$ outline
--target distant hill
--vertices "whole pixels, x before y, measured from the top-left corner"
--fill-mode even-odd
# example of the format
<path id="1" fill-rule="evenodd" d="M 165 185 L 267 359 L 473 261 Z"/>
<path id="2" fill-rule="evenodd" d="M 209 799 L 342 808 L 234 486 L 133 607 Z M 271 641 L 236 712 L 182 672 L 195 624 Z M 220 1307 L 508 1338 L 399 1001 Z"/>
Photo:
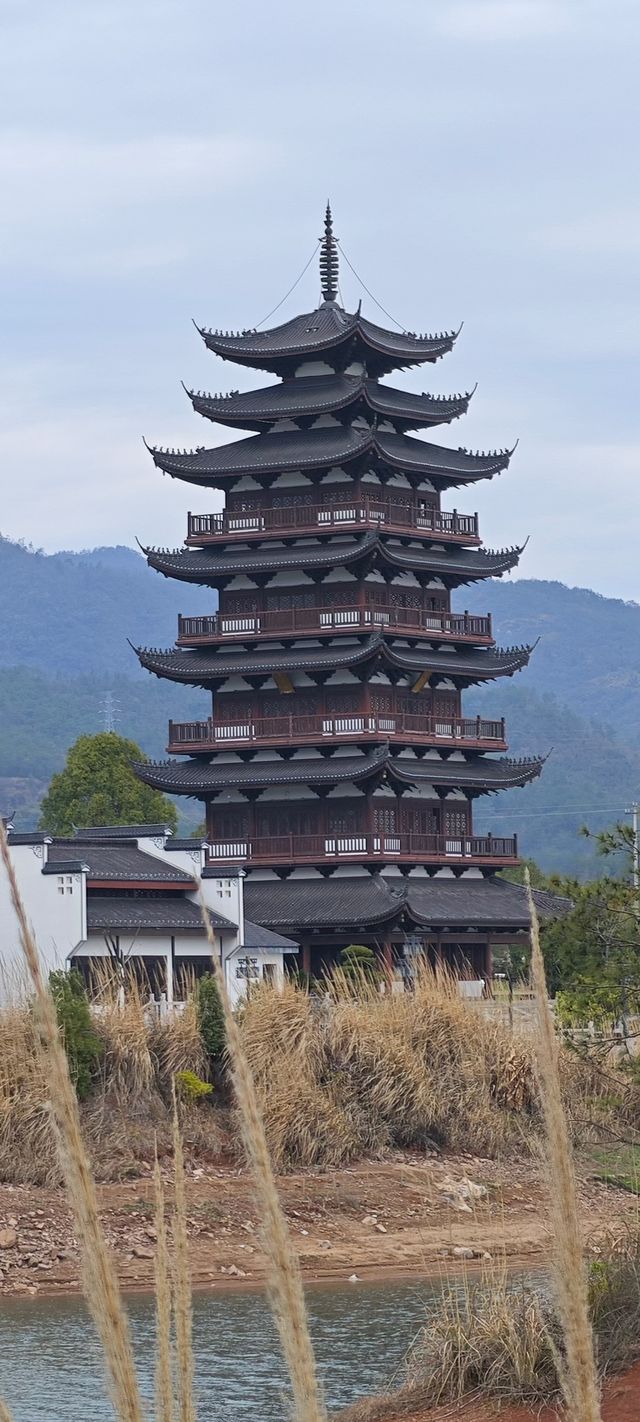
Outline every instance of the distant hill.
<path id="1" fill-rule="evenodd" d="M 528 668 L 517 678 L 518 686 L 551 692 L 580 716 L 609 724 L 618 735 L 640 745 L 640 605 L 607 598 L 587 589 L 569 588 L 560 583 L 525 579 L 517 581 L 498 580 L 461 589 L 456 596 L 456 608 L 464 606 L 475 612 L 492 611 L 495 635 L 502 645 L 539 642 Z"/>
<path id="2" fill-rule="evenodd" d="M 141 670 L 127 642 L 169 646 L 175 638 L 177 613 L 212 610 L 215 593 L 167 580 L 149 570 L 141 554 L 125 546 L 46 555 L 0 538 L 0 809 L 18 809 L 21 825 L 33 824 L 44 784 L 63 763 L 68 746 L 80 733 L 103 730 L 105 693 L 114 695 L 117 730 L 136 739 L 150 756 L 163 755 L 168 720 L 206 715 L 210 704 L 206 693 L 158 680 Z M 554 750 L 540 780 L 528 788 L 476 802 L 476 822 L 481 829 L 519 833 L 522 850 L 549 869 L 586 874 L 594 868 L 593 849 L 577 833 L 582 821 L 601 828 L 640 793 L 640 607 L 548 581 L 494 582 L 461 590 L 454 605 L 493 613 L 495 635 L 502 645 L 540 640 L 528 669 L 517 677 L 466 694 L 469 711 L 506 716 L 512 754 Z M 201 818 L 197 803 L 180 802 L 185 826 Z"/>
<path id="3" fill-rule="evenodd" d="M 215 606 L 215 594 L 205 589 L 177 583 L 150 571 L 143 556 L 128 547 L 100 548 L 84 553 L 43 554 L 0 538 L 0 667 L 29 666 L 55 676 L 79 676 L 96 674 L 102 678 L 136 675 L 136 659 L 126 639 L 148 645 L 170 645 L 176 634 L 176 618 L 179 611 L 205 612 Z"/>

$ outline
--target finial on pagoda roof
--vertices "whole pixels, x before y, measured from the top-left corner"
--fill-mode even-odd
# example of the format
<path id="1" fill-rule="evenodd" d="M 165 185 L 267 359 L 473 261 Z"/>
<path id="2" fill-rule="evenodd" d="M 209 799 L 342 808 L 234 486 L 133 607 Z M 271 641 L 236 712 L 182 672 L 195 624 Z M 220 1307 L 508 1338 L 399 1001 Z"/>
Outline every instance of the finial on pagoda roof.
<path id="1" fill-rule="evenodd" d="M 333 233 L 333 221 L 330 205 L 327 201 L 324 226 L 324 235 L 321 241 L 319 266 L 322 292 L 324 301 L 335 301 L 338 287 L 339 263 L 337 243 Z"/>

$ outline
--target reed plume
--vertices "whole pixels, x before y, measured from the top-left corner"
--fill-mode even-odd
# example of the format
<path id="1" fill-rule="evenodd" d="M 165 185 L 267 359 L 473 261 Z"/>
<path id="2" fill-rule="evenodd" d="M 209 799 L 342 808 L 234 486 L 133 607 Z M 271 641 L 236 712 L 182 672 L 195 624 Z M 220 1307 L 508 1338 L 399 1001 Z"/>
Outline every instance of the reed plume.
<path id="1" fill-rule="evenodd" d="M 545 969 L 540 940 L 538 917 L 531 889 L 529 872 L 525 869 L 525 882 L 529 909 L 532 956 L 532 977 L 537 1010 L 536 1057 L 540 1096 L 545 1128 L 547 1161 L 550 1189 L 550 1209 L 553 1233 L 555 1284 L 566 1352 L 566 1361 L 561 1380 L 567 1406 L 568 1422 L 601 1422 L 601 1411 L 588 1299 L 587 1275 L 580 1229 L 576 1179 L 568 1126 L 562 1099 L 558 1042 L 548 998 Z"/>
<path id="2" fill-rule="evenodd" d="M 154 1270 L 155 1276 L 156 1322 L 156 1422 L 174 1422 L 172 1365 L 171 1350 L 171 1291 L 164 1191 L 156 1145 L 154 1178 L 156 1245 Z"/>
<path id="3" fill-rule="evenodd" d="M 200 888 L 200 906 L 225 1017 L 228 1055 L 238 1108 L 243 1145 L 252 1174 L 261 1218 L 261 1231 L 268 1263 L 267 1287 L 292 1385 L 295 1422 L 326 1422 L 326 1410 L 319 1383 L 309 1328 L 299 1263 L 291 1241 L 285 1216 L 279 1198 L 254 1081 L 244 1047 L 240 1030 L 233 1012 L 206 904 Z"/>
<path id="4" fill-rule="evenodd" d="M 0 1422 L 12 1422 L 12 1418 L 7 1406 L 4 1401 L 0 1398 Z"/>
<path id="5" fill-rule="evenodd" d="M 178 1116 L 175 1087 L 173 1093 L 174 1200 L 174 1239 L 173 1258 L 174 1308 L 178 1378 L 179 1422 L 195 1422 L 196 1416 L 194 1397 L 194 1364 L 192 1344 L 192 1300 L 188 1253 L 188 1238 L 183 1149 Z"/>
<path id="6" fill-rule="evenodd" d="M 135 1369 L 127 1318 L 122 1303 L 116 1275 L 99 1219 L 96 1192 L 90 1165 L 82 1137 L 76 1092 L 70 1077 L 66 1053 L 59 1034 L 55 1005 L 43 974 L 35 938 L 26 916 L 10 854 L 4 825 L 0 819 L 0 854 L 8 879 L 12 904 L 18 921 L 20 943 L 35 995 L 34 1019 L 45 1066 L 59 1157 L 81 1251 L 85 1295 L 102 1344 L 114 1409 L 120 1422 L 143 1422 L 143 1412 Z"/>

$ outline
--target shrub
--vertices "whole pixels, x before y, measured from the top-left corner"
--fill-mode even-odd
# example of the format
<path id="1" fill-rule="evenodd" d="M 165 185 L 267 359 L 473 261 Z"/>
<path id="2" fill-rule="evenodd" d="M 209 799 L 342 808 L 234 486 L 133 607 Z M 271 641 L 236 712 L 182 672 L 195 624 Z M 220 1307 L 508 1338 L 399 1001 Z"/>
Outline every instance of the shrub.
<path id="1" fill-rule="evenodd" d="M 176 1086 L 181 1097 L 187 1104 L 195 1104 L 210 1096 L 213 1091 L 213 1086 L 209 1083 L 202 1081 L 193 1071 L 185 1070 L 177 1073 L 175 1078 Z"/>
<path id="2" fill-rule="evenodd" d="M 356 979 L 363 978 L 377 981 L 380 977 L 380 967 L 375 953 L 370 947 L 360 944 L 351 944 L 342 950 L 340 957 L 340 968 L 346 977 Z"/>
<path id="3" fill-rule="evenodd" d="M 216 1064 L 225 1052 L 226 1037 L 223 1008 L 214 974 L 207 973 L 198 982 L 196 992 L 196 1000 L 199 1031 L 207 1055 L 211 1063 Z"/>
<path id="4" fill-rule="evenodd" d="M 70 1071 L 79 1099 L 84 1100 L 89 1094 L 101 1058 L 101 1043 L 93 1027 L 89 1004 L 82 977 L 77 970 L 65 971 L 59 970 L 51 973 L 49 979 L 52 994 L 56 1008 L 57 1018 L 69 1064 Z"/>

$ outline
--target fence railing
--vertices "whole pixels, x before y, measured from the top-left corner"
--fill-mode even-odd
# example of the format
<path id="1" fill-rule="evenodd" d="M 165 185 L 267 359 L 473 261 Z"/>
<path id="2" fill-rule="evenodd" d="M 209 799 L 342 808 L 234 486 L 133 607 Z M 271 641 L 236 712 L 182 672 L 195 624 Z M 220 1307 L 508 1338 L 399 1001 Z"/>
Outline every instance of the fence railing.
<path id="1" fill-rule="evenodd" d="M 229 509 L 221 512 L 202 514 L 188 513 L 188 540 L 229 538 L 331 529 L 343 530 L 350 527 L 383 527 L 392 529 L 432 532 L 451 537 L 478 538 L 478 515 L 439 510 L 422 503 L 403 503 L 365 497 L 344 505 L 319 503 L 283 508 L 237 510 Z"/>
<path id="2" fill-rule="evenodd" d="M 491 617 L 460 613 L 441 612 L 415 608 L 345 607 L 338 606 L 275 610 L 246 615 L 229 615 L 222 613 L 200 616 L 178 616 L 178 642 L 195 643 L 212 639 L 239 638 L 281 634 L 299 635 L 320 632 L 360 629 L 369 630 L 382 627 L 406 632 L 429 633 L 455 638 L 491 640 L 492 636 Z"/>
<path id="3" fill-rule="evenodd" d="M 479 717 L 469 718 L 456 717 L 448 718 L 391 712 L 378 715 L 291 715 L 250 719 L 220 723 L 212 719 L 169 723 L 169 750 L 199 748 L 206 749 L 229 743 L 240 744 L 268 742 L 286 745 L 301 741 L 319 743 L 324 739 L 348 737 L 360 738 L 393 737 L 413 739 L 419 742 L 505 742 L 505 720 L 490 720 Z"/>
<path id="4" fill-rule="evenodd" d="M 280 863 L 337 861 L 352 858 L 412 858 L 462 862 L 518 859 L 517 836 L 505 837 L 401 833 L 342 835 L 278 835 L 230 840 L 208 839 L 208 847 L 211 860 L 255 861 Z"/>

